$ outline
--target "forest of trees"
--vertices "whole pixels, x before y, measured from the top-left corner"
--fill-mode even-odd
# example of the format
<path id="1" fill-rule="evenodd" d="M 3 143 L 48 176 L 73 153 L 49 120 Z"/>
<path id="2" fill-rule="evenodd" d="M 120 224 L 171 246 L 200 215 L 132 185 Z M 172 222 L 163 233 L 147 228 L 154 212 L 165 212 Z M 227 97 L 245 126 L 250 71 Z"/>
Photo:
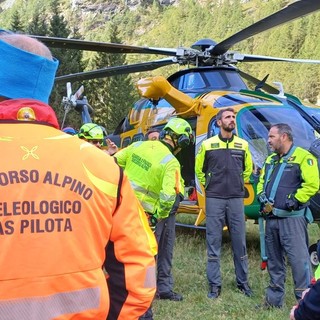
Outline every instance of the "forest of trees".
<path id="1" fill-rule="evenodd" d="M 197 0 L 180 0 L 175 6 L 163 6 L 156 0 L 151 4 L 147 1 L 135 10 L 126 9 L 124 5 L 125 1 L 117 1 L 125 8 L 111 17 L 104 12 L 97 10 L 86 14 L 71 7 L 71 1 L 61 0 L 28 0 L 16 0 L 12 7 L 0 13 L 1 27 L 33 34 L 56 36 L 157 47 L 175 47 L 182 46 L 189 47 L 199 39 L 209 38 L 219 42 L 256 21 L 284 7 L 288 2 L 287 0 L 227 0 L 221 1 Z M 312 14 L 255 36 L 236 45 L 232 49 L 243 53 L 281 57 L 320 60 L 320 43 L 319 39 L 320 21 L 320 12 Z M 122 75 L 84 82 L 85 92 L 89 102 L 96 111 L 94 120 L 112 131 L 138 98 L 134 84 L 139 78 L 154 75 L 168 76 L 179 69 L 178 65 L 158 69 L 152 72 L 128 75 Z M 261 63 L 241 63 L 237 65 L 240 69 L 260 79 L 269 74 L 268 82 L 279 81 L 283 83 L 285 91 L 314 103 L 318 101 L 320 90 L 320 65 L 312 64 L 277 63 L 265 62 Z M 148 55 L 98 54 L 63 49 L 52 49 L 54 55 L 60 60 L 59 75 L 73 73 L 116 65 L 121 65 L 162 58 Z M 58 113 L 60 120 L 63 116 L 62 98 L 66 93 L 65 85 L 56 85 L 50 103 Z M 80 116 L 71 112 L 68 116 L 68 124 L 79 125 Z M 72 83 L 73 92 L 79 87 L 81 83 Z M 98 1 L 91 1 L 92 5 Z"/>

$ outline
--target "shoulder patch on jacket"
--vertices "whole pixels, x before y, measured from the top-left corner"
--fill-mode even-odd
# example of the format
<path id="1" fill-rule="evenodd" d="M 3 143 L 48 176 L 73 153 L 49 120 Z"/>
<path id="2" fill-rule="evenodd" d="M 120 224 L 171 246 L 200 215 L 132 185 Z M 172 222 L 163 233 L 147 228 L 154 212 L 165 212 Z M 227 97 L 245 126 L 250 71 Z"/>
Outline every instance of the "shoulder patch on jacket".
<path id="1" fill-rule="evenodd" d="M 235 148 L 242 148 L 242 143 L 238 142 L 235 142 L 234 145 Z"/>
<path id="2" fill-rule="evenodd" d="M 313 166 L 314 164 L 314 160 L 310 158 L 308 160 L 307 158 L 307 163 L 309 166 Z"/>
<path id="3" fill-rule="evenodd" d="M 211 143 L 211 148 L 219 148 L 219 143 L 218 142 L 216 143 Z"/>

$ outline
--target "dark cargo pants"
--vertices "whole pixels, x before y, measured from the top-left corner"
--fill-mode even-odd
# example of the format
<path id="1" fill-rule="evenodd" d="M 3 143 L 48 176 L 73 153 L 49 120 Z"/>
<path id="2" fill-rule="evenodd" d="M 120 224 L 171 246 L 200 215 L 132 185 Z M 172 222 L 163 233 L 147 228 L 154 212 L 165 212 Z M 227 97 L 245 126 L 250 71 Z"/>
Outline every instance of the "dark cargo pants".
<path id="1" fill-rule="evenodd" d="M 157 268 L 157 294 L 163 294 L 171 292 L 173 289 L 172 262 L 175 239 L 175 222 L 176 220 L 175 215 L 177 211 L 180 201 L 180 196 L 177 196 L 174 204 L 170 212 L 168 217 L 159 221 L 156 227 L 155 235 L 158 243 Z"/>
<path id="2" fill-rule="evenodd" d="M 248 283 L 248 259 L 246 245 L 246 234 L 243 198 L 222 199 L 218 198 L 206 198 L 206 233 L 207 255 L 207 275 L 209 286 L 221 287 L 222 284 L 220 266 L 220 259 L 222 240 L 222 234 L 224 225 L 226 224 L 230 233 L 237 285 L 240 285 Z"/>
<path id="3" fill-rule="evenodd" d="M 285 255 L 287 255 L 288 261 L 291 266 L 294 283 L 294 293 L 297 300 L 301 299 L 301 295 L 304 290 L 308 288 L 312 278 L 311 267 L 308 249 L 308 245 L 307 222 L 305 217 L 293 217 L 291 218 L 270 218 L 266 220 L 266 229 L 265 233 L 266 243 L 266 251 L 268 259 L 267 266 L 270 279 L 270 283 L 266 290 L 266 301 L 271 305 L 280 307 L 283 305 L 285 293 L 286 265 Z"/>

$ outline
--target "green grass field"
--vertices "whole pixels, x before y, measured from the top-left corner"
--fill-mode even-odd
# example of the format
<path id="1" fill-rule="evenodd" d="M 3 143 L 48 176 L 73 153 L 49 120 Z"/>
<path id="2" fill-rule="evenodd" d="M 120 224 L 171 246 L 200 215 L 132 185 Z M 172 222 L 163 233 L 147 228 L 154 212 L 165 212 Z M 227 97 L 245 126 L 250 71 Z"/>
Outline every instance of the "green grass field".
<path id="1" fill-rule="evenodd" d="M 181 302 L 175 302 L 164 300 L 156 300 L 153 304 L 154 320 L 222 320 L 245 319 L 249 320 L 260 319 L 289 319 L 289 313 L 293 304 L 295 304 L 295 299 L 293 293 L 293 283 L 290 266 L 288 269 L 286 288 L 286 305 L 283 309 L 261 310 L 254 309 L 256 305 L 262 303 L 264 298 L 264 290 L 268 283 L 269 277 L 267 271 L 261 271 L 260 266 L 260 254 L 258 226 L 251 220 L 247 220 L 247 242 L 249 261 L 249 282 L 254 292 L 254 296 L 250 298 L 245 296 L 236 290 L 236 286 L 230 239 L 228 233 L 224 231 L 221 264 L 221 268 L 223 280 L 221 296 L 216 300 L 207 299 L 207 294 L 208 288 L 206 276 L 206 261 L 205 230 L 196 230 L 177 227 L 177 233 L 173 265 L 174 263 L 173 271 L 175 283 L 174 287 L 174 291 L 182 294 L 185 299 Z M 315 243 L 320 237 L 320 232 L 317 224 L 311 224 L 309 228 L 310 243 Z M 177 218 L 181 221 L 181 216 Z"/>

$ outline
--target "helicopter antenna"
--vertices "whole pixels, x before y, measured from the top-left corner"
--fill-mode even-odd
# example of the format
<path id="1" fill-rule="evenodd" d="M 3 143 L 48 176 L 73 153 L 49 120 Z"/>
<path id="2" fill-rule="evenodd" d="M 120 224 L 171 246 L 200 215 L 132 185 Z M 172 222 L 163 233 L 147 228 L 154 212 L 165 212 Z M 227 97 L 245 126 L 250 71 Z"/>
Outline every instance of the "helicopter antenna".
<path id="1" fill-rule="evenodd" d="M 261 91 L 261 90 L 265 84 L 267 79 L 268 79 L 269 75 L 268 73 L 256 86 L 255 89 L 255 91 Z"/>
<path id="2" fill-rule="evenodd" d="M 61 125 L 61 129 L 62 127 L 63 129 L 66 118 L 66 117 L 68 113 L 71 109 L 72 105 L 71 99 L 72 95 L 72 87 L 70 82 L 67 82 L 66 86 L 67 96 L 62 98 L 62 103 L 61 103 L 64 109 L 64 115 L 63 120 Z"/>
<path id="3" fill-rule="evenodd" d="M 278 88 L 279 90 L 279 94 L 276 95 L 281 98 L 286 98 L 285 94 L 284 96 L 284 91 L 283 84 L 280 82 L 273 82 Z"/>
<path id="4" fill-rule="evenodd" d="M 61 127 L 62 129 L 64 126 L 65 120 L 68 113 L 72 108 L 81 111 L 82 116 L 82 120 L 86 122 L 91 122 L 91 119 L 89 114 L 88 107 L 92 110 L 87 101 L 86 97 L 84 97 L 80 101 L 80 98 L 84 91 L 84 86 L 82 85 L 72 96 L 72 86 L 70 82 L 67 82 L 66 86 L 67 92 L 67 96 L 62 98 L 62 105 L 64 109 L 64 115 Z"/>

